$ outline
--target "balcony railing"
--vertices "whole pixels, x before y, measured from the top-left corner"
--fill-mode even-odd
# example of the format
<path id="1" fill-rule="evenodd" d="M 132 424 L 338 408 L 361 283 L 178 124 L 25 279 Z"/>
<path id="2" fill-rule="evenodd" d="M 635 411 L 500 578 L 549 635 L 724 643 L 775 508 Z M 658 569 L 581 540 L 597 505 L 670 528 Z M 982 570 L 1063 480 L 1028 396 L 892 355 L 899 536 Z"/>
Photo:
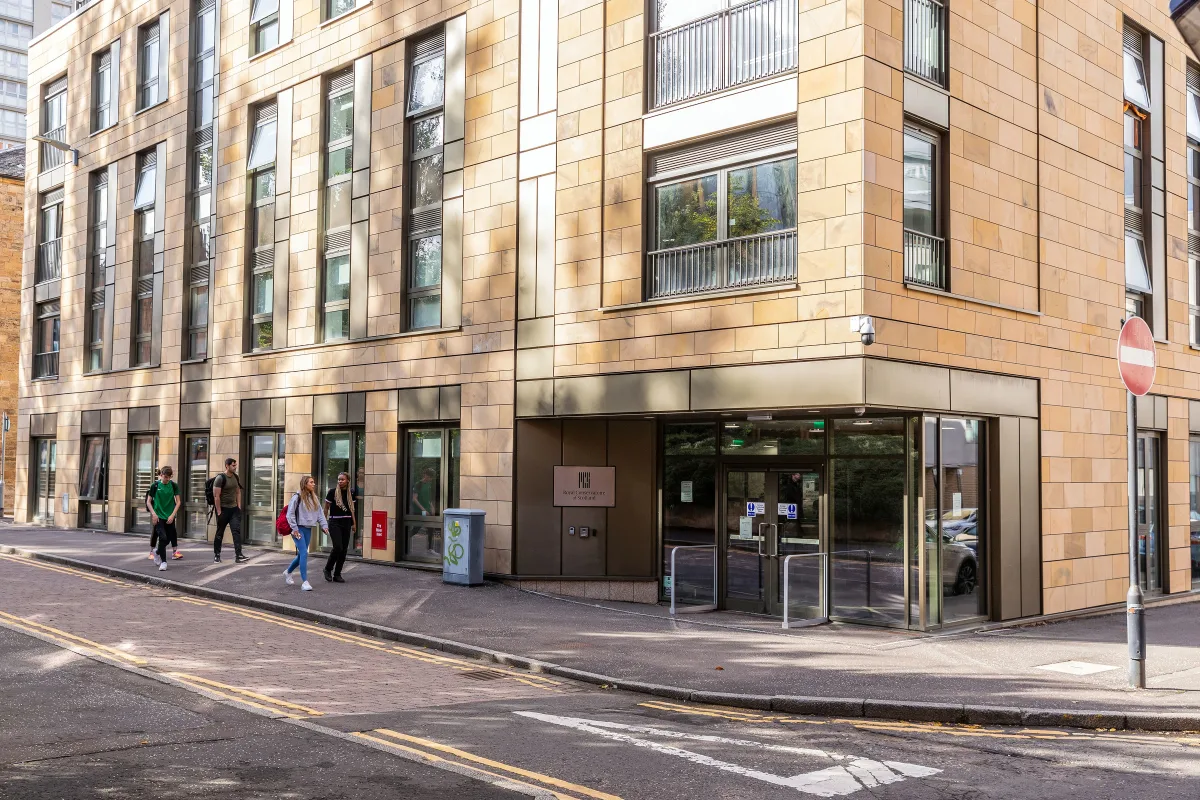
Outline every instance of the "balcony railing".
<path id="1" fill-rule="evenodd" d="M 35 283 L 59 279 L 61 275 L 61 239 L 54 239 L 38 245 L 38 251 L 35 275 Z"/>
<path id="2" fill-rule="evenodd" d="M 44 172 L 64 164 L 66 159 L 66 152 L 51 145 L 43 142 L 40 147 L 40 171 Z M 46 138 L 65 143 L 66 137 L 66 130 L 65 125 L 43 133 Z"/>
<path id="3" fill-rule="evenodd" d="M 936 0 L 905 0 L 905 44 L 904 62 L 906 71 L 945 88 L 947 78 L 945 41 L 946 37 L 944 4 Z"/>
<path id="4" fill-rule="evenodd" d="M 946 290 L 945 240 L 940 238 L 905 229 L 904 234 L 904 278 L 906 282 Z"/>
<path id="5" fill-rule="evenodd" d="M 754 0 L 673 28 L 651 34 L 653 59 L 652 107 L 659 107 L 794 69 L 797 65 L 798 6 L 795 0 Z"/>
<path id="6" fill-rule="evenodd" d="M 59 352 L 55 352 L 39 353 L 34 355 L 33 370 L 33 377 L 37 378 L 54 377 L 58 375 L 59 359 Z"/>
<path id="7" fill-rule="evenodd" d="M 652 298 L 672 297 L 733 288 L 748 287 L 795 280 L 797 239 L 795 229 L 754 236 L 658 251 L 649 253 L 649 293 Z"/>

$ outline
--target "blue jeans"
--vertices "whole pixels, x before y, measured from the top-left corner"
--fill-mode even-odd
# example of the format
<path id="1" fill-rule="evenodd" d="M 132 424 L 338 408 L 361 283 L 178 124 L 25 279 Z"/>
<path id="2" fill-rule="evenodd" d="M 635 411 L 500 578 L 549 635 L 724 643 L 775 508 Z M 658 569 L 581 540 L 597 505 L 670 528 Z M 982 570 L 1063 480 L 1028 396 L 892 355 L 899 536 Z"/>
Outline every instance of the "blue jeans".
<path id="1" fill-rule="evenodd" d="M 312 529 L 311 527 L 299 526 L 299 531 L 302 539 L 297 543 L 297 554 L 286 571 L 290 574 L 299 566 L 302 581 L 307 581 L 307 566 L 308 552 Z"/>

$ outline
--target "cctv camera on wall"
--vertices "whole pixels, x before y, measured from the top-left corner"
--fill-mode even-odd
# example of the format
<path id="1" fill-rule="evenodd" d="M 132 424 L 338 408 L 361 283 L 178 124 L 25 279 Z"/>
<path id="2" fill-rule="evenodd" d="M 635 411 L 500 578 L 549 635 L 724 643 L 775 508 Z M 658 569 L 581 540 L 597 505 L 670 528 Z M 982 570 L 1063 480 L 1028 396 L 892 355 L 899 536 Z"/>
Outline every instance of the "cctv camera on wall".
<path id="1" fill-rule="evenodd" d="M 865 346 L 871 346 L 875 341 L 875 331 L 873 320 L 870 316 L 865 315 L 851 317 L 851 330 L 860 334 L 861 343 Z"/>

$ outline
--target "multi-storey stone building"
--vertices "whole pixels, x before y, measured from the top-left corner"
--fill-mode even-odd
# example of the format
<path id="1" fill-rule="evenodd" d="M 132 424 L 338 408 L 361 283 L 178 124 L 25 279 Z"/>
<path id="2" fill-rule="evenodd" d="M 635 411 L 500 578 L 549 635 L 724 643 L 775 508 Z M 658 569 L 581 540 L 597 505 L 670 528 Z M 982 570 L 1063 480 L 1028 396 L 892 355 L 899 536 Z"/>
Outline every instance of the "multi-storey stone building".
<path id="1" fill-rule="evenodd" d="M 1158 385 L 1138 406 L 1138 575 L 1151 596 L 1200 588 L 1200 496 L 1199 315 L 1200 72 L 1160 5 L 1009 2 L 728 0 L 249 0 L 153 0 L 130 7 L 99 0 L 31 45 L 30 131 L 47 115 L 64 114 L 66 147 L 29 150 L 16 514 L 22 520 L 129 531 L 146 526 L 141 499 L 156 464 L 175 464 L 187 491 L 186 535 L 205 539 L 202 482 L 230 456 L 241 460 L 250 541 L 278 546 L 271 521 L 306 473 L 326 487 L 343 471 L 363 490 L 356 554 L 417 565 L 442 560 L 441 512 L 458 505 L 487 511 L 487 571 L 590 597 L 652 601 L 674 589 L 678 601 L 779 614 L 786 577 L 793 614 L 812 615 L 823 600 L 834 617 L 919 628 L 1068 611 L 1120 602 L 1128 585 L 1125 400 L 1113 355 L 1124 315 L 1144 315 L 1158 340 Z"/>

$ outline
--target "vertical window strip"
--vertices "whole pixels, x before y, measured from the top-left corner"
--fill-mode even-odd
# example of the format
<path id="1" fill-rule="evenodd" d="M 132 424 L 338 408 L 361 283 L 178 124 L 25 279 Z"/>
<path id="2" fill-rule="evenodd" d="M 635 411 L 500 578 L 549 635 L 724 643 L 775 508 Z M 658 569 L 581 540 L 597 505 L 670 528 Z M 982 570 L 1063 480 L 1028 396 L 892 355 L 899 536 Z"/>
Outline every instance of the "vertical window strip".
<path id="1" fill-rule="evenodd" d="M 354 121 L 354 74 L 352 68 L 335 74 L 329 78 L 326 99 L 324 220 L 323 333 L 325 342 L 349 338 L 350 260 Z"/>
<path id="2" fill-rule="evenodd" d="M 66 143 L 67 85 L 67 77 L 65 75 L 45 85 L 43 92 L 41 132 L 44 137 L 62 143 Z M 40 148 L 40 166 L 42 172 L 64 165 L 66 158 L 66 151 L 43 141 Z"/>
<path id="3" fill-rule="evenodd" d="M 137 367 L 150 365 L 153 333 L 154 248 L 155 218 L 157 202 L 156 196 L 157 150 L 149 150 L 138 156 L 139 167 L 135 192 L 134 215 L 134 238 L 135 242 L 133 327 L 132 336 L 132 364 Z"/>
<path id="4" fill-rule="evenodd" d="M 160 41 L 160 28 L 158 19 L 140 28 L 139 57 L 139 67 L 138 108 L 144 109 L 154 105 L 160 100 L 158 91 L 160 59 L 159 53 Z"/>
<path id="5" fill-rule="evenodd" d="M 94 99 L 95 109 L 93 119 L 93 130 L 98 131 L 106 128 L 113 124 L 111 89 L 112 51 L 111 46 L 97 56 L 93 77 Z"/>
<path id="6" fill-rule="evenodd" d="M 212 198 L 214 139 L 216 52 L 216 0 L 196 0 L 193 22 L 193 62 L 191 78 L 193 101 L 192 165 L 190 170 L 191 204 L 187 293 L 184 311 L 187 331 L 184 355 L 191 360 L 207 358 L 211 273 L 213 250 L 214 205 Z"/>
<path id="7" fill-rule="evenodd" d="M 442 248 L 442 191 L 444 164 L 445 36 L 444 29 L 414 45 L 409 72 L 407 148 L 408 154 L 408 231 L 406 297 L 408 329 L 413 330 L 441 327 Z"/>
<path id="8" fill-rule="evenodd" d="M 251 238 L 250 261 L 251 350 L 271 349 L 274 341 L 273 318 L 274 309 L 275 217 L 276 178 L 275 167 L 277 148 L 278 106 L 276 101 L 270 101 L 255 108 L 251 116 L 250 151 L 248 166 L 250 173 L 250 234 Z"/>
<path id="9" fill-rule="evenodd" d="M 87 360 L 85 368 L 88 372 L 99 371 L 103 366 L 103 354 L 106 274 L 107 265 L 108 195 L 108 169 L 104 168 L 92 175 L 91 208 L 91 224 L 88 261 L 88 315 L 86 333 Z"/>

